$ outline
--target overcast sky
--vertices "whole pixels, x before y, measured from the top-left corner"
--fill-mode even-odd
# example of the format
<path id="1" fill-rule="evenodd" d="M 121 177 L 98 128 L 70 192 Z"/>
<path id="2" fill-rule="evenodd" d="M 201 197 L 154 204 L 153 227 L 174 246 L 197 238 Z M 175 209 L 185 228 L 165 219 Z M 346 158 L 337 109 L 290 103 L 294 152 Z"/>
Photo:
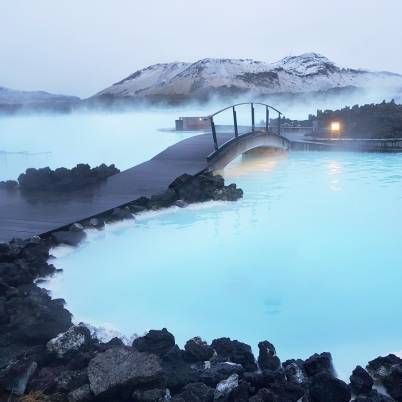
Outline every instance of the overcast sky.
<path id="1" fill-rule="evenodd" d="M 0 0 L 0 86 L 29 90 L 40 89 L 60 93 L 89 96 L 141 68 L 154 63 L 174 61 L 193 61 L 208 57 L 249 58 L 266 61 L 275 61 L 285 56 L 314 51 L 323 54 L 342 66 L 361 67 L 377 70 L 387 70 L 402 73 L 402 31 L 401 26 L 402 0 L 140 0 Z"/>

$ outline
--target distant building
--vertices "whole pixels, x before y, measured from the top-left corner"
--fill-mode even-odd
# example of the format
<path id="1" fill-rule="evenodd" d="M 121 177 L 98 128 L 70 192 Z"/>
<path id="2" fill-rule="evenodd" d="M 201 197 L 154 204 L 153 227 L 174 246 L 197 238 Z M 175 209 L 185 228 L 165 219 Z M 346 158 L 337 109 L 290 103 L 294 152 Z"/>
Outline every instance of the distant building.
<path id="1" fill-rule="evenodd" d="M 181 117 L 175 121 L 175 127 L 177 131 L 188 131 L 205 130 L 210 129 L 210 121 L 208 118 L 204 117 Z"/>

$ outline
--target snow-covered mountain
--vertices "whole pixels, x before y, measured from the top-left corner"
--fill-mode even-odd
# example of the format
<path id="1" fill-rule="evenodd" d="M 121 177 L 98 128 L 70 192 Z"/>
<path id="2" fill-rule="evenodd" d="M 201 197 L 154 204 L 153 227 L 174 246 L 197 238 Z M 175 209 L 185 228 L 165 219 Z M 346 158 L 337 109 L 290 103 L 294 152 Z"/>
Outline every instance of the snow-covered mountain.
<path id="1" fill-rule="evenodd" d="M 402 89 L 402 75 L 386 72 L 376 72 L 339 67 L 333 62 L 318 53 L 306 53 L 298 56 L 286 57 L 278 62 L 270 63 L 245 59 L 205 59 L 192 63 L 178 62 L 152 65 L 133 74 L 96 94 L 91 100 L 135 100 L 204 99 L 215 95 L 219 96 L 249 94 L 259 96 L 288 93 L 304 93 L 330 90 L 335 88 L 356 87 L 361 88 Z"/>
<path id="2" fill-rule="evenodd" d="M 62 102 L 77 102 L 80 100 L 78 97 L 61 95 L 57 95 L 42 91 L 22 91 L 10 89 L 11 88 L 0 87 L 0 104 L 7 105 L 23 105 L 43 103 Z"/>

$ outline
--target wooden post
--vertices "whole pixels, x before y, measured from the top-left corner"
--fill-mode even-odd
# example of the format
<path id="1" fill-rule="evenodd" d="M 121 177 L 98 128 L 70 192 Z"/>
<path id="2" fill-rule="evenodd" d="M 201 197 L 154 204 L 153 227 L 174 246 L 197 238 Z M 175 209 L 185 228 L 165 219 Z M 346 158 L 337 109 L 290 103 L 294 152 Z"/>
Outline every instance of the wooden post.
<path id="1" fill-rule="evenodd" d="M 281 133 L 281 114 L 282 113 L 278 112 L 278 134 L 280 137 Z"/>
<path id="2" fill-rule="evenodd" d="M 252 128 L 252 132 L 256 131 L 255 130 L 255 122 L 254 107 L 253 103 L 251 103 L 251 116 Z"/>
<path id="3" fill-rule="evenodd" d="M 238 130 L 237 119 L 237 115 L 234 105 L 233 108 L 233 113 L 234 127 L 235 137 L 238 137 Z"/>
<path id="4" fill-rule="evenodd" d="M 214 145 L 216 152 L 218 149 L 218 144 L 217 140 L 215 124 L 214 125 L 213 117 L 210 117 L 210 120 L 212 132 L 213 137 Z"/>

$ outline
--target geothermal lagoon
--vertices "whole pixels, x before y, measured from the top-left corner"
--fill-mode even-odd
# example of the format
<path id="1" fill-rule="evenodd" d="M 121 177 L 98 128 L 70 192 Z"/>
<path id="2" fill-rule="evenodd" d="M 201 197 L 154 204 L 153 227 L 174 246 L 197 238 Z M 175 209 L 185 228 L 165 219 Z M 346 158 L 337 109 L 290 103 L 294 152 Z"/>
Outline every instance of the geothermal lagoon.
<path id="1" fill-rule="evenodd" d="M 128 336 L 166 327 L 174 334 L 179 345 L 197 334 L 208 341 L 224 335 L 248 343 L 255 349 L 259 340 L 267 339 L 274 343 L 281 358 L 305 358 L 316 352 L 331 351 L 340 378 L 346 378 L 357 364 L 364 364 L 375 356 L 400 352 L 402 336 L 402 324 L 396 314 L 402 304 L 400 285 L 402 281 L 401 263 L 402 155 L 373 153 L 291 152 L 248 156 L 235 160 L 222 172 L 227 183 L 234 182 L 244 190 L 244 199 L 234 203 L 223 202 L 199 204 L 139 215 L 136 221 L 109 225 L 102 231 L 90 231 L 86 241 L 77 248 L 60 247 L 54 250 L 54 265 L 64 271 L 45 284 L 54 297 L 63 297 L 76 320 L 116 330 Z M 144 161 L 190 134 L 157 130 L 172 127 L 178 111 L 108 115 L 83 114 L 66 116 L 1 118 L 2 147 L 0 155 L 0 180 L 15 178 L 28 167 L 69 167 L 81 162 L 93 165 L 114 163 L 122 170 Z"/>

